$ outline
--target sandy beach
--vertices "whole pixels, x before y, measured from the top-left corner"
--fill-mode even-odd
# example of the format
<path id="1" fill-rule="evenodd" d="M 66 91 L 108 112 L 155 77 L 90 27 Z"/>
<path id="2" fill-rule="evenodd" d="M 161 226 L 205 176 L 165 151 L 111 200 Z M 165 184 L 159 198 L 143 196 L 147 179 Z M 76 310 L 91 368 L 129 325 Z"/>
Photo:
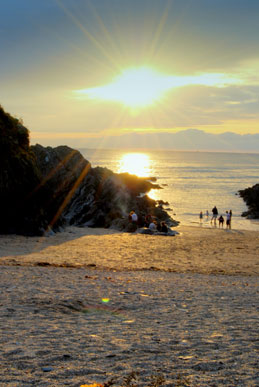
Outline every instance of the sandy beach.
<path id="1" fill-rule="evenodd" d="M 125 384 L 124 378 L 133 371 L 139 372 L 138 386 L 151 386 L 151 374 L 160 374 L 165 378 L 164 386 L 257 386 L 259 382 L 256 340 L 258 336 L 258 306 L 259 236 L 258 232 L 197 227 L 178 226 L 179 235 L 172 237 L 120 233 L 113 230 L 80 228 L 71 227 L 60 233 L 45 238 L 8 235 L 0 235 L 0 262 L 1 266 L 0 301 L 1 344 L 0 349 L 0 386 L 79 386 L 96 382 L 103 383 L 114 377 L 117 386 Z"/>
<path id="2" fill-rule="evenodd" d="M 190 226 L 180 226 L 174 229 L 180 233 L 176 237 L 122 233 L 108 229 L 98 229 L 70 227 L 63 232 L 47 237 L 27 237 L 14 235 L 0 236 L 0 265 L 33 265 L 40 266 L 46 265 L 93 268 L 103 270 L 159 270 L 182 273 L 222 274 L 233 275 L 259 275 L 259 269 L 259 234 L 255 231 L 230 230 Z"/>

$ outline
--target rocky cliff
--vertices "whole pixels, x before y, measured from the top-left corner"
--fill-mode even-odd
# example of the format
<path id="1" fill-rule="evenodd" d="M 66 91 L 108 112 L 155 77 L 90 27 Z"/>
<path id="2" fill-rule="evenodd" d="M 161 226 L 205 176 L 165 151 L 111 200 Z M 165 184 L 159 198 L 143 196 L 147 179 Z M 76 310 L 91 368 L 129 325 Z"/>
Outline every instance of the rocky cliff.
<path id="1" fill-rule="evenodd" d="M 253 186 L 239 191 L 239 194 L 243 199 L 248 207 L 248 211 L 245 212 L 241 215 L 252 219 L 259 219 L 259 184 L 257 184 Z"/>
<path id="2" fill-rule="evenodd" d="M 29 144 L 29 132 L 19 121 L 8 114 L 0 107 L 0 233 L 19 233 L 32 235 L 37 234 L 41 234 L 48 225 L 47 216 L 42 205 L 42 199 L 46 193 L 45 188 L 35 189 L 39 186 L 41 179 L 40 171 L 36 167 L 34 154 L 31 152 Z"/>
<path id="3" fill-rule="evenodd" d="M 149 212 L 159 220 L 166 220 L 170 225 L 176 224 L 163 209 L 161 205 L 144 194 L 153 188 L 159 189 L 159 186 L 143 178 L 127 174 L 116 174 L 105 168 L 92 168 L 90 162 L 84 159 L 80 152 L 63 145 L 55 148 L 29 145 L 29 132 L 19 121 L 8 114 L 1 108 L 0 113 L 0 209 L 1 213 L 0 226 L 0 233 L 17 233 L 29 235 L 37 235 L 42 234 L 47 230 L 58 230 L 67 224 L 80 226 L 103 227 L 112 227 L 120 230 L 131 231 L 132 226 L 128 221 L 128 215 L 131 210 L 135 210 L 139 216 L 140 220 Z"/>

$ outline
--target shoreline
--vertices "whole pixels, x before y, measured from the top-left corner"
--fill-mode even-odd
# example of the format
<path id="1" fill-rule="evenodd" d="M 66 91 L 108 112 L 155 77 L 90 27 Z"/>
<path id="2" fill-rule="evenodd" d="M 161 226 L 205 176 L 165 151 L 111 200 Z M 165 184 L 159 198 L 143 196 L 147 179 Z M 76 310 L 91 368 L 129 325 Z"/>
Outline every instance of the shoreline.
<path id="1" fill-rule="evenodd" d="M 234 216 L 232 222 L 232 226 L 233 230 L 246 231 L 254 231 L 259 232 L 259 219 L 250 219 L 245 217 L 239 216 Z M 193 216 L 179 215 L 178 220 L 180 221 L 180 225 L 184 226 L 197 227 L 213 228 L 219 228 L 218 221 L 217 219 L 217 223 L 216 227 L 214 227 L 214 225 L 210 223 L 211 217 L 210 215 L 207 219 L 205 215 L 203 218 L 203 221 L 200 223 L 198 216 Z M 224 221 L 224 227 L 223 229 L 227 227 Z"/>
<path id="2" fill-rule="evenodd" d="M 91 269 L 123 271 L 156 270 L 169 272 L 210 274 L 243 275 L 253 276 L 259 274 L 259 266 L 256 256 L 259 250 L 259 234 L 255 231 L 222 229 L 180 225 L 175 228 L 180 234 L 175 236 L 145 235 L 135 233 L 131 234 L 109 229 L 68 227 L 64 231 L 48 237 L 28 237 L 16 235 L 0 235 L 0 265 L 43 266 L 72 267 L 78 268 L 82 267 Z"/>

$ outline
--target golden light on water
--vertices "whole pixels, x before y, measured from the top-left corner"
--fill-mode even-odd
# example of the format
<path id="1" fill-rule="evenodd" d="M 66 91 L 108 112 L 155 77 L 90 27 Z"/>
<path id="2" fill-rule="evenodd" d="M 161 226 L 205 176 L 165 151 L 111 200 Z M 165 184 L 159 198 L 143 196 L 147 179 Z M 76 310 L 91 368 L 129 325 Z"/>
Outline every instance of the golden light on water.
<path id="1" fill-rule="evenodd" d="M 127 172 L 131 174 L 133 174 L 140 177 L 150 177 L 151 175 L 151 161 L 148 155 L 144 153 L 128 153 L 123 155 L 119 163 L 119 168 L 118 172 L 120 173 Z"/>
<path id="2" fill-rule="evenodd" d="M 119 167 L 118 172 L 121 173 L 125 172 L 136 175 L 136 176 L 141 177 L 149 177 L 153 176 L 151 166 L 152 162 L 150 158 L 147 154 L 143 153 L 136 153 L 132 152 L 134 153 L 127 153 L 123 155 L 119 163 Z M 152 189 L 148 192 L 148 195 L 151 199 L 155 200 L 159 200 L 159 193 L 157 189 Z"/>

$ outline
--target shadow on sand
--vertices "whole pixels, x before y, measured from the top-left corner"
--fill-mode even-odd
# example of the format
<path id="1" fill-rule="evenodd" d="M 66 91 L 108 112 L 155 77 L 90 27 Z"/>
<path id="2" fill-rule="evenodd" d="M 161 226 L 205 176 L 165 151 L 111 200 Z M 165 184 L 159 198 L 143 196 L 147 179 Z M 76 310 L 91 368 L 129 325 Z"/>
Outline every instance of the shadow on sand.
<path id="1" fill-rule="evenodd" d="M 121 232 L 116 230 L 100 228 L 78 227 L 70 226 L 72 227 L 67 227 L 64 231 L 53 234 L 40 237 L 36 236 L 31 237 L 19 235 L 12 234 L 4 235 L 0 235 L 0 266 L 1 264 L 1 258 L 23 255 L 39 252 L 50 246 L 55 246 L 63 244 L 70 241 L 89 236 L 99 236 L 116 234 L 120 234 Z"/>

